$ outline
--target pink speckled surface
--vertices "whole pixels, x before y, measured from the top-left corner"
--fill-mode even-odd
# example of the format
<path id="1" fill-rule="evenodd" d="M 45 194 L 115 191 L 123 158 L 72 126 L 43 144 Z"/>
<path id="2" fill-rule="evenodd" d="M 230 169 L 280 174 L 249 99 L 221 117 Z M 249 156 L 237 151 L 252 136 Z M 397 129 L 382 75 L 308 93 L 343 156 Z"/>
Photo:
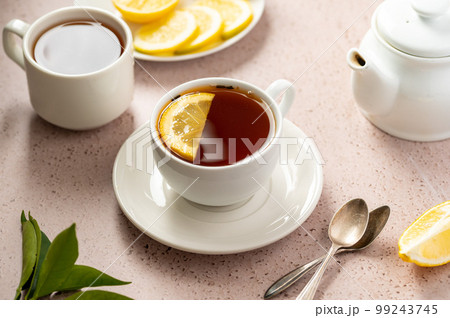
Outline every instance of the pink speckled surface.
<path id="1" fill-rule="evenodd" d="M 248 36 L 235 45 L 217 54 L 189 62 L 167 63 L 140 62 L 141 66 L 168 89 L 186 81 L 207 76 L 222 76 L 238 78 L 265 88 L 278 77 L 296 81 L 297 99 L 287 117 L 314 139 L 324 159 L 324 189 L 317 208 L 303 225 L 319 243 L 300 228 L 285 238 L 269 246 L 241 254 L 217 256 L 198 255 L 174 250 L 143 235 L 126 253 L 121 254 L 140 233 L 121 212 L 114 195 L 111 179 L 112 166 L 118 149 L 134 129 L 149 119 L 153 106 L 164 92 L 137 64 L 134 101 L 126 113 L 107 126 L 89 132 L 73 132 L 57 128 L 39 119 L 30 106 L 24 72 L 0 51 L 0 148 L 0 243 L 0 299 L 11 299 L 20 277 L 21 256 L 20 211 L 29 209 L 51 239 L 63 229 L 76 221 L 80 250 L 79 263 L 105 269 L 114 262 L 106 273 L 130 281 L 134 284 L 111 289 L 137 299 L 261 299 L 267 287 L 281 275 L 325 253 L 317 244 L 328 248 L 327 227 L 332 215 L 347 199 L 363 197 L 371 208 L 388 203 L 393 211 L 385 230 L 369 249 L 356 253 L 339 255 L 340 266 L 332 262 L 316 295 L 316 299 L 450 299 L 450 265 L 433 268 L 422 268 L 401 261 L 397 255 L 397 241 L 403 230 L 425 210 L 450 198 L 450 140 L 431 143 L 418 143 L 399 140 L 380 131 L 363 118 L 357 109 L 350 90 L 350 71 L 345 62 L 346 50 L 357 45 L 369 27 L 371 14 L 380 1 L 370 8 L 373 0 L 319 1 L 268 1 L 261 22 Z M 72 0 L 2 0 L 0 18 L 2 28 L 10 19 L 17 18 L 30 22 L 47 12 L 71 4 Z M 305 284 L 303 280 L 277 299 L 293 299 Z"/>

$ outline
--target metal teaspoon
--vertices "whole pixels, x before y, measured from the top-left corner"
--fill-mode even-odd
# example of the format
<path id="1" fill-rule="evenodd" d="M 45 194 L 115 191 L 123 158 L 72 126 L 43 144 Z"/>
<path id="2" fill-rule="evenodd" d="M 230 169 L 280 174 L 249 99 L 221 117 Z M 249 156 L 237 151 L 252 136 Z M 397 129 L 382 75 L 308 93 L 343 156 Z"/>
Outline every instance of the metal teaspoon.
<path id="1" fill-rule="evenodd" d="M 343 205 L 334 215 L 330 223 L 328 230 L 328 235 L 332 243 L 332 245 L 326 257 L 311 279 L 303 289 L 296 299 L 299 300 L 312 300 L 320 283 L 320 281 L 324 273 L 329 262 L 338 249 L 342 247 L 350 247 L 360 240 L 364 233 L 367 227 L 369 215 L 366 203 L 361 199 L 354 199 Z"/>
<path id="2" fill-rule="evenodd" d="M 348 252 L 361 250 L 369 246 L 376 238 L 380 234 L 388 220 L 390 213 L 390 208 L 387 206 L 381 206 L 369 213 L 369 222 L 363 237 L 355 244 L 349 247 L 339 249 L 337 253 L 344 252 Z M 325 255 L 293 270 L 279 279 L 269 287 L 264 295 L 264 299 L 269 299 L 277 295 L 291 286 L 311 270 L 321 263 L 326 256 Z"/>

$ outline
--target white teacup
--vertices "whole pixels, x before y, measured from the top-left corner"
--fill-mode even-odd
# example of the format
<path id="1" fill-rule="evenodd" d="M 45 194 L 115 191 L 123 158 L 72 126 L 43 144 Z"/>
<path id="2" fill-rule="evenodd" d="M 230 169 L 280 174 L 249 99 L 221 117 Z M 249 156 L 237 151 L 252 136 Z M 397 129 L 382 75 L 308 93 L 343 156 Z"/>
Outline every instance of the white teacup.
<path id="1" fill-rule="evenodd" d="M 125 22 L 107 11 L 89 7 L 67 7 L 49 13 L 43 16 L 30 25 L 20 20 L 12 20 L 3 28 L 3 46 L 6 53 L 11 59 L 26 71 L 31 104 L 39 116 L 51 123 L 64 128 L 79 130 L 91 129 L 104 125 L 121 115 L 129 106 L 133 96 L 134 78 L 132 34 Z M 97 71 L 85 74 L 67 75 L 51 71 L 38 64 L 33 57 L 33 46 L 41 35 L 50 28 L 66 22 L 88 20 L 104 23 L 116 31 L 123 41 L 123 51 L 120 57 L 111 64 Z M 22 46 L 16 43 L 13 35 L 17 35 L 23 39 Z"/>
<path id="2" fill-rule="evenodd" d="M 273 83 L 265 91 L 253 85 L 243 81 L 227 78 L 204 78 L 185 83 L 171 90 L 158 101 L 151 118 L 151 135 L 154 143 L 153 156 L 156 164 L 162 163 L 158 168 L 168 184 L 179 194 L 190 201 L 203 205 L 216 206 L 224 206 L 241 202 L 251 197 L 270 177 L 279 159 L 279 147 L 275 147 L 275 140 L 280 137 L 282 130 L 283 118 L 293 102 L 295 91 L 291 83 L 285 80 L 278 80 Z M 190 163 L 172 155 L 160 138 L 157 126 L 161 110 L 176 96 L 181 95 L 196 88 L 219 85 L 227 87 L 231 86 L 242 91 L 251 92 L 265 102 L 270 109 L 270 128 L 269 137 L 259 150 L 248 157 L 231 165 L 223 166 L 203 166 Z M 283 92 L 284 96 L 279 104 L 274 100 Z"/>

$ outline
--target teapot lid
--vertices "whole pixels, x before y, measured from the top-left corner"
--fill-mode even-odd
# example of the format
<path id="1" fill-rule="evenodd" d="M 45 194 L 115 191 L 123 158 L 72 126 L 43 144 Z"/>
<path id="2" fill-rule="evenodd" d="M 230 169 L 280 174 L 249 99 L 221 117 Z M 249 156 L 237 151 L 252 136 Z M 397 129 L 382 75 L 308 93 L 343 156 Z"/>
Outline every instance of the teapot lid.
<path id="1" fill-rule="evenodd" d="M 386 0 L 379 8 L 376 19 L 376 27 L 383 38 L 391 45 L 397 49 L 404 52 L 415 56 L 433 58 L 450 56 L 450 0 Z"/>

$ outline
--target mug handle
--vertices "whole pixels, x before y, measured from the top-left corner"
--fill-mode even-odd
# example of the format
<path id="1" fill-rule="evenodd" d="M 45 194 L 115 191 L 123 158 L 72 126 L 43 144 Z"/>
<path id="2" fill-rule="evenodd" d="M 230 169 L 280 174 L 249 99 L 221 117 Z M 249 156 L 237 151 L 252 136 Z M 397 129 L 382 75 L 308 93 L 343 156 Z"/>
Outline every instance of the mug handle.
<path id="1" fill-rule="evenodd" d="M 18 19 L 14 19 L 9 22 L 3 29 L 3 46 L 6 54 L 23 69 L 25 69 L 23 50 L 22 46 L 17 43 L 14 38 L 14 35 L 16 35 L 23 39 L 23 38 L 30 26 L 30 25 Z"/>
<path id="2" fill-rule="evenodd" d="M 266 93 L 275 100 L 277 99 L 280 94 L 284 95 L 281 101 L 278 105 L 283 117 L 285 116 L 292 104 L 294 100 L 295 96 L 295 90 L 292 83 L 284 79 L 279 79 L 274 82 L 266 89 Z"/>

